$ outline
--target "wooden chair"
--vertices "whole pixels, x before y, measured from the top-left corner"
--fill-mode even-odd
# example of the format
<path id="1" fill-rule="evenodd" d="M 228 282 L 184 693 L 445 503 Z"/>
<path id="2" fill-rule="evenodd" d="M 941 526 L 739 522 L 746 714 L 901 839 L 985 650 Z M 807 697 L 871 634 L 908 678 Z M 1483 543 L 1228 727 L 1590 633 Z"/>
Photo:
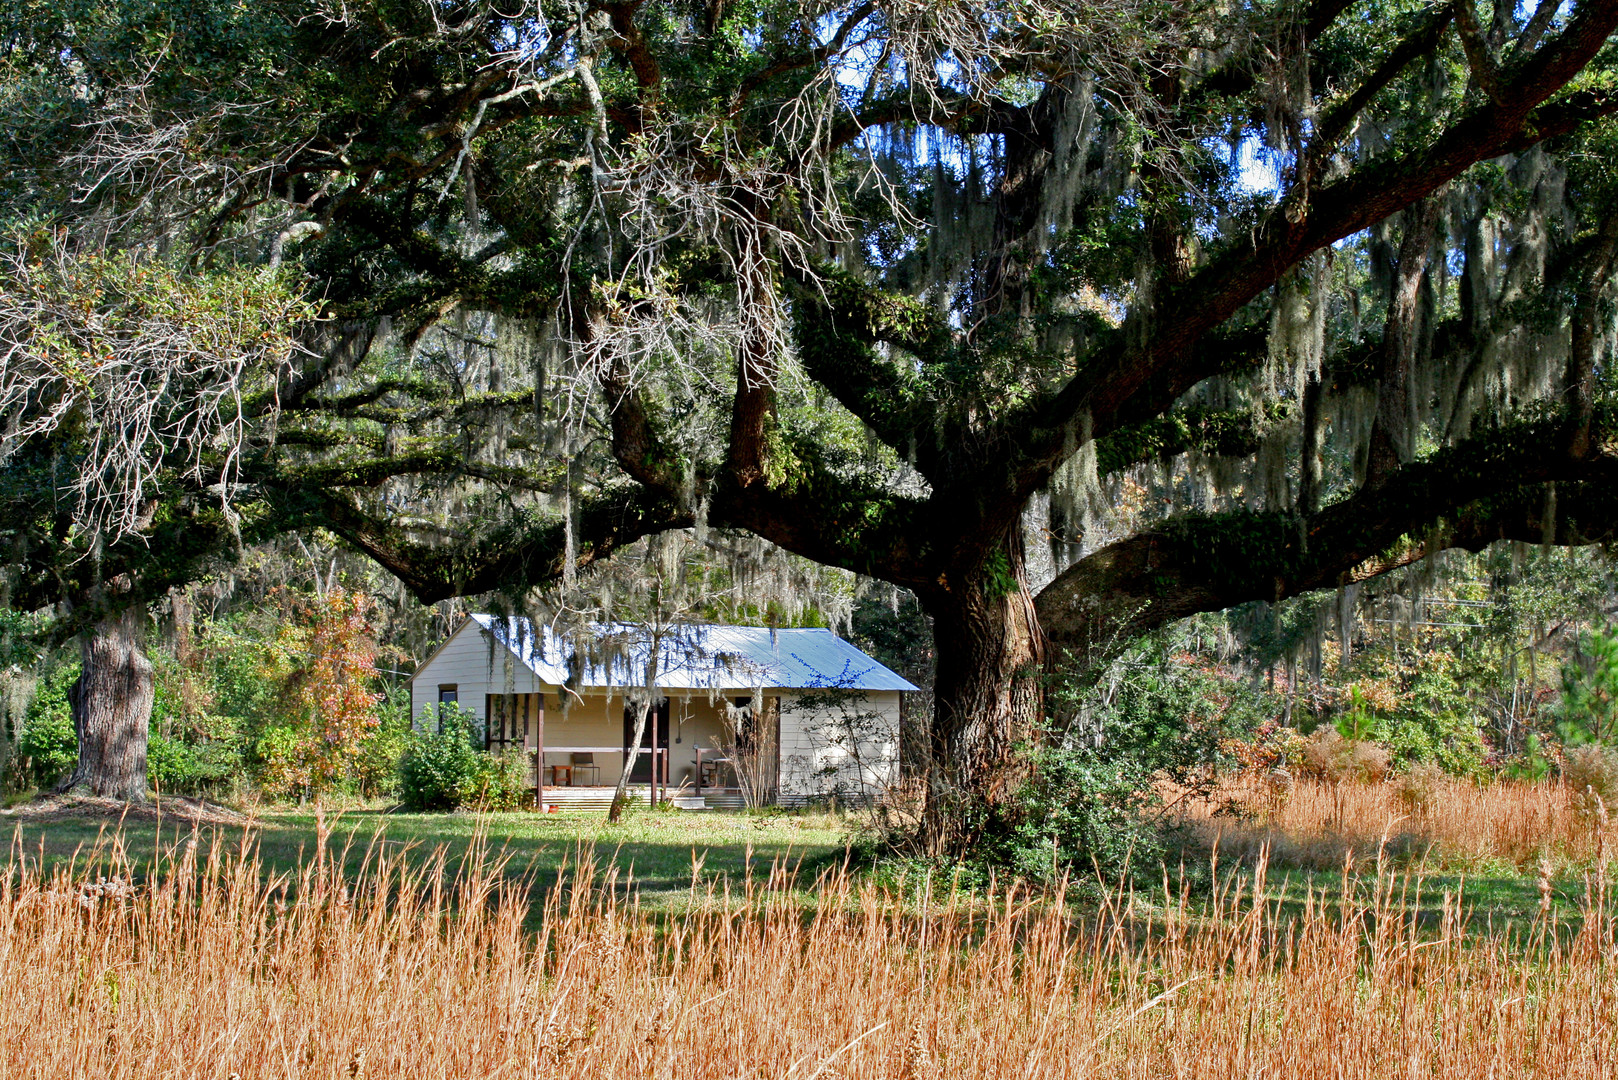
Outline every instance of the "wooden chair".
<path id="1" fill-rule="evenodd" d="M 592 786 L 599 784 L 599 767 L 594 762 L 592 753 L 571 753 L 570 758 L 571 763 L 570 774 L 570 785 L 572 782 L 572 778 L 579 773 L 586 772 L 590 775 L 590 782 Z"/>

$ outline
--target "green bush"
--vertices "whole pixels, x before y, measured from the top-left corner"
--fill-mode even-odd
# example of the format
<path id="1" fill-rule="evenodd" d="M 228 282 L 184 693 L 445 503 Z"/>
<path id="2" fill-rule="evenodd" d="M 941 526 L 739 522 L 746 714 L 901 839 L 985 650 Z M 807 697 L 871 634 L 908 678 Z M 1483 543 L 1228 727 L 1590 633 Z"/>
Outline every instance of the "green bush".
<path id="1" fill-rule="evenodd" d="M 446 811 L 473 807 L 492 810 L 513 809 L 520 804 L 526 789 L 524 762 L 519 752 L 496 757 L 479 750 L 475 742 L 475 717 L 451 702 L 439 707 L 435 718 L 429 713 L 428 731 L 414 732 L 400 763 L 398 793 L 402 804 L 408 809 L 419 811 Z"/>
<path id="2" fill-rule="evenodd" d="M 1489 753 L 1480 717 L 1466 687 L 1456 678 L 1454 661 L 1445 655 L 1428 656 L 1412 677 L 1400 706 L 1386 720 L 1386 742 L 1394 760 L 1402 765 L 1434 762 L 1452 776 L 1481 776 Z"/>
<path id="3" fill-rule="evenodd" d="M 1059 685 L 1051 696 L 1057 716 L 1068 705 L 1068 725 L 1031 753 L 1030 778 L 1013 801 L 986 821 L 982 851 L 992 867 L 1029 879 L 1050 880 L 1068 873 L 1119 879 L 1137 870 L 1151 873 L 1168 847 L 1170 827 L 1164 818 L 1160 781 L 1166 780 L 1187 789 L 1210 792 L 1223 759 L 1222 740 L 1252 733 L 1268 716 L 1262 693 L 1246 683 L 1223 677 L 1210 666 L 1167 655 L 1158 644 L 1137 650 L 1118 664 L 1099 689 L 1082 693 Z"/>
<path id="4" fill-rule="evenodd" d="M 166 737 L 153 730 L 149 735 L 147 749 L 148 780 L 155 790 L 165 794 L 192 794 L 188 789 L 194 784 L 198 771 L 195 750 L 183 740 Z"/>
<path id="5" fill-rule="evenodd" d="M 471 799 L 465 804 L 488 810 L 515 810 L 521 807 L 530 789 L 527 783 L 527 768 L 523 753 L 519 750 L 512 749 L 500 755 L 495 755 L 479 752 L 479 768 Z"/>
<path id="6" fill-rule="evenodd" d="M 413 740 L 408 686 L 398 686 L 389 689 L 377 712 L 378 722 L 365 739 L 353 767 L 353 781 L 360 795 L 368 797 L 398 797 L 402 761 Z"/>
<path id="7" fill-rule="evenodd" d="M 165 794 L 220 797 L 243 773 L 245 741 L 240 725 L 233 717 L 217 715 L 204 708 L 209 703 L 205 695 L 201 702 L 193 700 L 188 709 L 181 688 L 189 684 L 173 664 L 159 658 L 148 741 L 148 780 L 155 789 Z"/>
<path id="8" fill-rule="evenodd" d="M 33 701 L 29 705 L 17 742 L 22 778 L 27 785 L 37 788 L 52 786 L 71 772 L 77 764 L 78 747 L 68 695 L 79 674 L 79 665 L 74 663 L 58 666 L 39 681 Z"/>
<path id="9" fill-rule="evenodd" d="M 283 724 L 264 728 L 254 747 L 257 764 L 257 778 L 260 790 L 268 798 L 274 800 L 301 800 L 311 795 L 312 779 L 306 746 L 307 734 L 302 728 Z"/>

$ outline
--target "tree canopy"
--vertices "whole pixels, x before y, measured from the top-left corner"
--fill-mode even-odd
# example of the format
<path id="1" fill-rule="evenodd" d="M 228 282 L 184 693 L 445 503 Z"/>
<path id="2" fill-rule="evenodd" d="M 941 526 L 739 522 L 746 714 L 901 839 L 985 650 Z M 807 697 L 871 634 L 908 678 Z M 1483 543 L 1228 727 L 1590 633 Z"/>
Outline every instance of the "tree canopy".
<path id="1" fill-rule="evenodd" d="M 1610 368 L 1618 213 L 1612 169 L 1616 3 L 1289 0 L 1224 5 L 1025 0 L 1013 3 L 524 3 L 284 0 L 258 5 L 84 2 L 13 9 L 8 37 L 9 201 L 22 212 L 125 249 L 178 250 L 198 270 L 238 262 L 300 274 L 322 314 L 277 393 L 258 491 L 281 493 L 429 598 L 546 583 L 649 533 L 678 528 L 743 530 L 795 554 L 912 590 L 932 619 L 938 650 L 931 839 L 959 843 L 972 805 L 997 798 L 1041 710 L 1041 671 L 1062 664 L 1093 667 L 1132 637 L 1183 615 L 1357 581 L 1454 545 L 1597 542 L 1613 529 Z"/>

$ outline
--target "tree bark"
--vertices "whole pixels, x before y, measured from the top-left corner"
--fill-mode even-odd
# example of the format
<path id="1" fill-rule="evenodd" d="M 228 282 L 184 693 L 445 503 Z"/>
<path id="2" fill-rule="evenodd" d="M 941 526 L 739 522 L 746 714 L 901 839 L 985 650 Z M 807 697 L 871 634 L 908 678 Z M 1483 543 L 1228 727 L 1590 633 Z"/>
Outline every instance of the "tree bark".
<path id="1" fill-rule="evenodd" d="M 638 758 L 638 753 L 644 742 L 648 719 L 656 706 L 650 702 L 640 706 L 634 730 L 633 740 L 625 755 L 625 759 L 608 812 L 607 822 L 612 823 L 619 823 L 627 801 L 627 792 L 633 769 Z M 653 771 L 657 768 L 655 748 L 656 740 L 654 736 Z"/>
<path id="2" fill-rule="evenodd" d="M 140 647 L 145 610 L 136 604 L 105 618 L 80 637 L 82 671 L 69 696 L 79 745 L 78 765 L 61 789 L 137 803 L 147 801 L 147 749 L 148 727 L 154 699 L 153 666 Z"/>
<path id="3" fill-rule="evenodd" d="M 986 813 L 1013 795 L 1021 776 L 1016 749 L 1036 736 L 1042 713 L 1043 640 L 1023 570 L 1019 535 L 999 549 L 1008 556 L 958 584 L 946 578 L 922 600 L 932 619 L 937 663 L 926 807 L 921 839 L 933 855 L 959 854 L 972 843 Z"/>

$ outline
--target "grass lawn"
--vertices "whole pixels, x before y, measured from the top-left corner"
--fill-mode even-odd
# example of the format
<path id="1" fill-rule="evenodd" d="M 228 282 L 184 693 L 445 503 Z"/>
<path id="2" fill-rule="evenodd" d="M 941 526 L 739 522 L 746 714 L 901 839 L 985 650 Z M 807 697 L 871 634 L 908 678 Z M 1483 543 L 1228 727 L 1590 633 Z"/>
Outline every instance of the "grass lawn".
<path id="1" fill-rule="evenodd" d="M 576 863 L 582 852 L 592 853 L 602 870 L 614 869 L 645 905 L 674 906 L 691 892 L 695 867 L 699 886 L 734 887 L 750 873 L 763 877 L 777 861 L 796 868 L 806 889 L 820 870 L 844 860 L 849 827 L 836 816 L 629 810 L 619 825 L 607 825 L 602 814 L 411 814 L 350 809 L 325 815 L 329 850 L 343 852 L 349 870 L 356 873 L 372 843 L 384 844 L 423 859 L 443 847 L 452 867 L 480 837 L 492 855 L 504 858 L 508 878 L 531 876 L 538 890 L 552 887 L 563 864 Z M 181 819 L 159 823 L 69 818 L 49 821 L 16 821 L 7 840 L 13 853 L 54 866 L 109 845 L 116 833 L 136 866 L 148 864 L 156 852 L 170 850 L 190 839 L 194 825 Z M 204 842 L 216 838 L 234 847 L 247 837 L 257 844 L 267 869 L 273 872 L 294 870 L 317 847 L 319 822 L 312 811 L 263 812 L 251 826 L 201 825 Z"/>
<path id="2" fill-rule="evenodd" d="M 1413 914 L 1425 928 L 1437 928 L 1442 920 L 1446 895 L 1460 897 L 1469 933 L 1504 932 L 1509 925 L 1521 929 L 1532 925 L 1540 912 L 1541 899 L 1537 877 L 1518 873 L 1508 866 L 1473 874 L 1425 871 L 1417 864 L 1400 864 L 1394 868 L 1392 907 Z M 1284 911 L 1302 912 L 1307 893 L 1332 908 L 1339 907 L 1343 894 L 1343 873 L 1295 869 L 1279 866 L 1269 868 L 1265 892 L 1273 900 L 1281 900 Z M 1552 910 L 1565 924 L 1575 927 L 1581 922 L 1584 881 L 1563 876 L 1549 882 Z M 1372 870 L 1356 883 L 1355 896 L 1364 903 L 1373 891 Z"/>
<path id="3" fill-rule="evenodd" d="M 694 876 L 698 891 L 739 889 L 747 878 L 761 879 L 777 864 L 796 871 L 797 890 L 806 906 L 815 903 L 812 887 L 819 872 L 845 861 L 853 823 L 836 815 L 628 810 L 619 825 L 607 825 L 602 814 L 410 814 L 351 808 L 325 815 L 328 849 L 341 854 L 350 876 L 358 872 L 369 848 L 378 843 L 422 862 L 443 848 L 452 869 L 480 838 L 490 855 L 503 860 L 506 877 L 531 880 L 537 892 L 549 891 L 562 868 L 589 853 L 603 872 L 615 870 L 620 888 L 651 908 L 678 908 L 691 894 Z M 1488 860 L 1464 874 L 1447 865 L 1424 872 L 1416 860 L 1395 863 L 1397 907 L 1413 912 L 1429 928 L 1440 922 L 1445 892 L 1461 895 L 1474 933 L 1532 923 L 1540 911 L 1538 878 L 1501 860 Z M 178 817 L 161 822 L 69 817 L 56 820 L 0 819 L 0 830 L 13 854 L 51 866 L 85 858 L 118 839 L 135 867 L 148 866 L 155 853 L 171 851 L 191 838 L 194 825 Z M 250 826 L 203 825 L 204 844 L 215 839 L 233 848 L 245 839 L 255 843 L 269 873 L 295 871 L 317 847 L 319 823 L 313 811 L 272 810 L 262 812 Z M 1265 894 L 1289 912 L 1301 912 L 1306 891 L 1333 908 L 1342 898 L 1343 874 L 1276 861 L 1269 866 Z M 1563 873 L 1551 881 L 1551 903 L 1561 918 L 1577 922 L 1585 885 L 1577 875 Z M 1221 860 L 1220 878 L 1252 874 L 1248 860 Z M 1355 890 L 1362 899 L 1373 886 L 1374 867 L 1362 866 Z M 1206 866 L 1207 852 L 1190 849 L 1182 854 L 1186 867 Z M 1150 908 L 1163 899 L 1159 889 L 1137 896 Z M 919 887 L 908 879 L 901 892 Z"/>

